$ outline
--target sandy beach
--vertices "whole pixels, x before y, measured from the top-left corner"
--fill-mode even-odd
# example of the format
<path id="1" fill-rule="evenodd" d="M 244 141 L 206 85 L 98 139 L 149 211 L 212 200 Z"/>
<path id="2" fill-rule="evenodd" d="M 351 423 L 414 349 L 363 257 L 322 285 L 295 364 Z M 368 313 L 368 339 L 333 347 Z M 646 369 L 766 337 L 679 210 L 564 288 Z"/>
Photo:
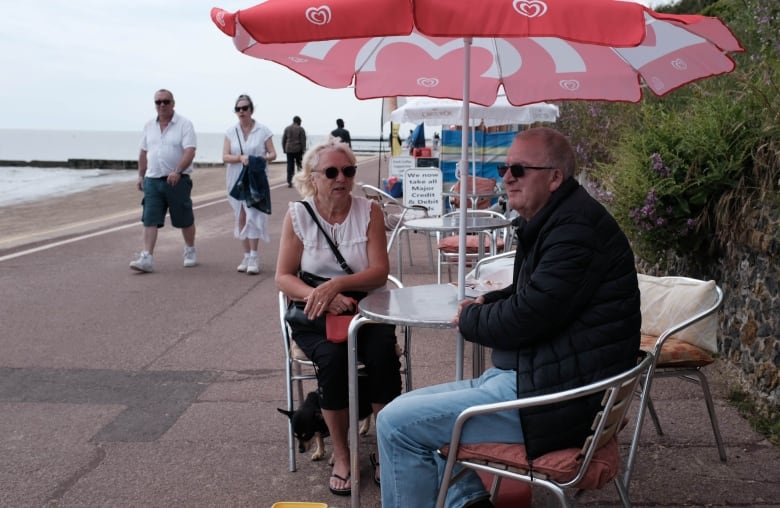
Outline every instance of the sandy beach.
<path id="1" fill-rule="evenodd" d="M 13 204 L 0 207 L 0 254 L 22 246 L 30 246 L 54 238 L 67 237 L 88 232 L 109 224 L 124 223 L 138 221 L 140 216 L 142 193 L 137 190 L 134 181 L 130 183 L 118 183 L 100 186 L 86 191 L 29 202 Z M 196 204 L 225 197 L 225 169 L 221 166 L 196 168 L 193 174 L 193 200 Z M 285 182 L 286 162 L 271 163 L 268 182 L 273 186 Z"/>

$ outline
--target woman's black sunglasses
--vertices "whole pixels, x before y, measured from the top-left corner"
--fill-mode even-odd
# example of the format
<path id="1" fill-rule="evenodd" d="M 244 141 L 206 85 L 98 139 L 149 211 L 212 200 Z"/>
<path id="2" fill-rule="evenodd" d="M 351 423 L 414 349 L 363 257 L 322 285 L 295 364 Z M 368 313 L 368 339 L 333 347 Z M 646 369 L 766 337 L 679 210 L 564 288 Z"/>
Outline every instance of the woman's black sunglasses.
<path id="1" fill-rule="evenodd" d="M 497 167 L 498 174 L 500 178 L 503 178 L 507 171 L 510 171 L 511 175 L 515 178 L 522 178 L 525 174 L 525 170 L 534 170 L 555 169 L 554 167 L 546 166 L 532 166 L 520 164 L 512 164 L 510 165 L 501 165 Z"/>
<path id="2" fill-rule="evenodd" d="M 322 170 L 314 170 L 317 172 L 324 173 L 328 179 L 335 179 L 338 175 L 340 170 L 342 172 L 345 178 L 351 178 L 355 176 L 357 168 L 356 166 L 346 166 L 340 169 L 336 167 L 329 167 Z"/>
<path id="3" fill-rule="evenodd" d="M 242 106 L 236 106 L 234 109 L 236 113 L 240 112 L 241 111 L 246 111 L 250 110 L 250 106 L 246 105 Z"/>

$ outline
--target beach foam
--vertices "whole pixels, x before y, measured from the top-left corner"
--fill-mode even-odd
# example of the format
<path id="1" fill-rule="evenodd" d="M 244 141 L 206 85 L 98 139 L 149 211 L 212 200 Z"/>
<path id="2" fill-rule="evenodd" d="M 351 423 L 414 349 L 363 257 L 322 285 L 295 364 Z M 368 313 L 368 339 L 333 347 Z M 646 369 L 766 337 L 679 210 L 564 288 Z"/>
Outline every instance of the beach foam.
<path id="1" fill-rule="evenodd" d="M 105 170 L 101 169 L 79 170 L 63 168 L 9 167 L 0 167 L 0 206 L 2 206 L 45 199 L 50 196 L 59 196 L 79 192 L 100 186 L 121 182 L 129 183 L 135 180 L 137 176 L 137 171 L 121 170 Z"/>

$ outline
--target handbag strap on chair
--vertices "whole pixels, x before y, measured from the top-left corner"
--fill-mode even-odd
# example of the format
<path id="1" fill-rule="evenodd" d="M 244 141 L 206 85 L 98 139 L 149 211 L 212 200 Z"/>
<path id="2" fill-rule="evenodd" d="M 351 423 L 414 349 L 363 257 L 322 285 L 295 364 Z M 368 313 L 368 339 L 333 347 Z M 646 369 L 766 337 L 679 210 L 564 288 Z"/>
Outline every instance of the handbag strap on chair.
<path id="1" fill-rule="evenodd" d="M 348 264 L 331 238 L 322 226 L 315 214 L 311 206 L 307 201 L 301 200 L 300 203 L 302 203 L 327 241 L 337 260 L 341 268 L 348 274 L 354 274 L 354 272 Z"/>

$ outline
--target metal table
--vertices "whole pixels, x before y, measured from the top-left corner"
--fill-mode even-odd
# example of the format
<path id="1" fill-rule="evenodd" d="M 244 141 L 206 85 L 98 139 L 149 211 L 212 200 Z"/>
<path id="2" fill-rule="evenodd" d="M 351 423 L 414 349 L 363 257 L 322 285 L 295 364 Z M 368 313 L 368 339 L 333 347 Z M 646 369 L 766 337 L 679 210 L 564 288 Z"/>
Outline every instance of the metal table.
<path id="1" fill-rule="evenodd" d="M 376 323 L 385 323 L 406 326 L 441 329 L 456 328 L 453 322 L 459 303 L 457 289 L 450 285 L 430 284 L 432 285 L 413 286 L 372 293 L 358 303 L 359 313 L 352 321 L 349 328 L 348 339 L 349 428 L 348 435 L 350 448 L 351 480 L 352 487 L 351 506 L 356 508 L 360 506 L 359 496 L 360 484 L 358 419 L 357 366 L 357 337 L 359 329 L 365 324 Z M 462 337 L 458 334 L 457 347 L 456 379 L 462 379 L 464 342 Z"/>
<path id="2" fill-rule="evenodd" d="M 413 231 L 432 232 L 437 234 L 437 238 L 443 233 L 459 233 L 460 221 L 460 216 L 454 215 L 444 217 L 439 217 L 412 219 L 405 222 L 399 229 L 398 234 L 400 243 L 400 234 L 406 233 L 408 242 L 408 232 Z M 506 227 L 510 225 L 511 221 L 507 219 L 502 219 L 495 217 L 466 217 L 466 233 L 483 233 Z M 397 249 L 398 263 L 398 278 L 402 281 L 402 261 L 403 253 L 401 248 Z M 493 250 L 495 250 L 495 238 L 491 235 L 491 245 Z M 484 253 L 480 250 L 480 259 Z M 440 282 L 440 270 L 437 282 Z M 480 240 L 480 246 L 482 249 L 482 243 Z"/>

